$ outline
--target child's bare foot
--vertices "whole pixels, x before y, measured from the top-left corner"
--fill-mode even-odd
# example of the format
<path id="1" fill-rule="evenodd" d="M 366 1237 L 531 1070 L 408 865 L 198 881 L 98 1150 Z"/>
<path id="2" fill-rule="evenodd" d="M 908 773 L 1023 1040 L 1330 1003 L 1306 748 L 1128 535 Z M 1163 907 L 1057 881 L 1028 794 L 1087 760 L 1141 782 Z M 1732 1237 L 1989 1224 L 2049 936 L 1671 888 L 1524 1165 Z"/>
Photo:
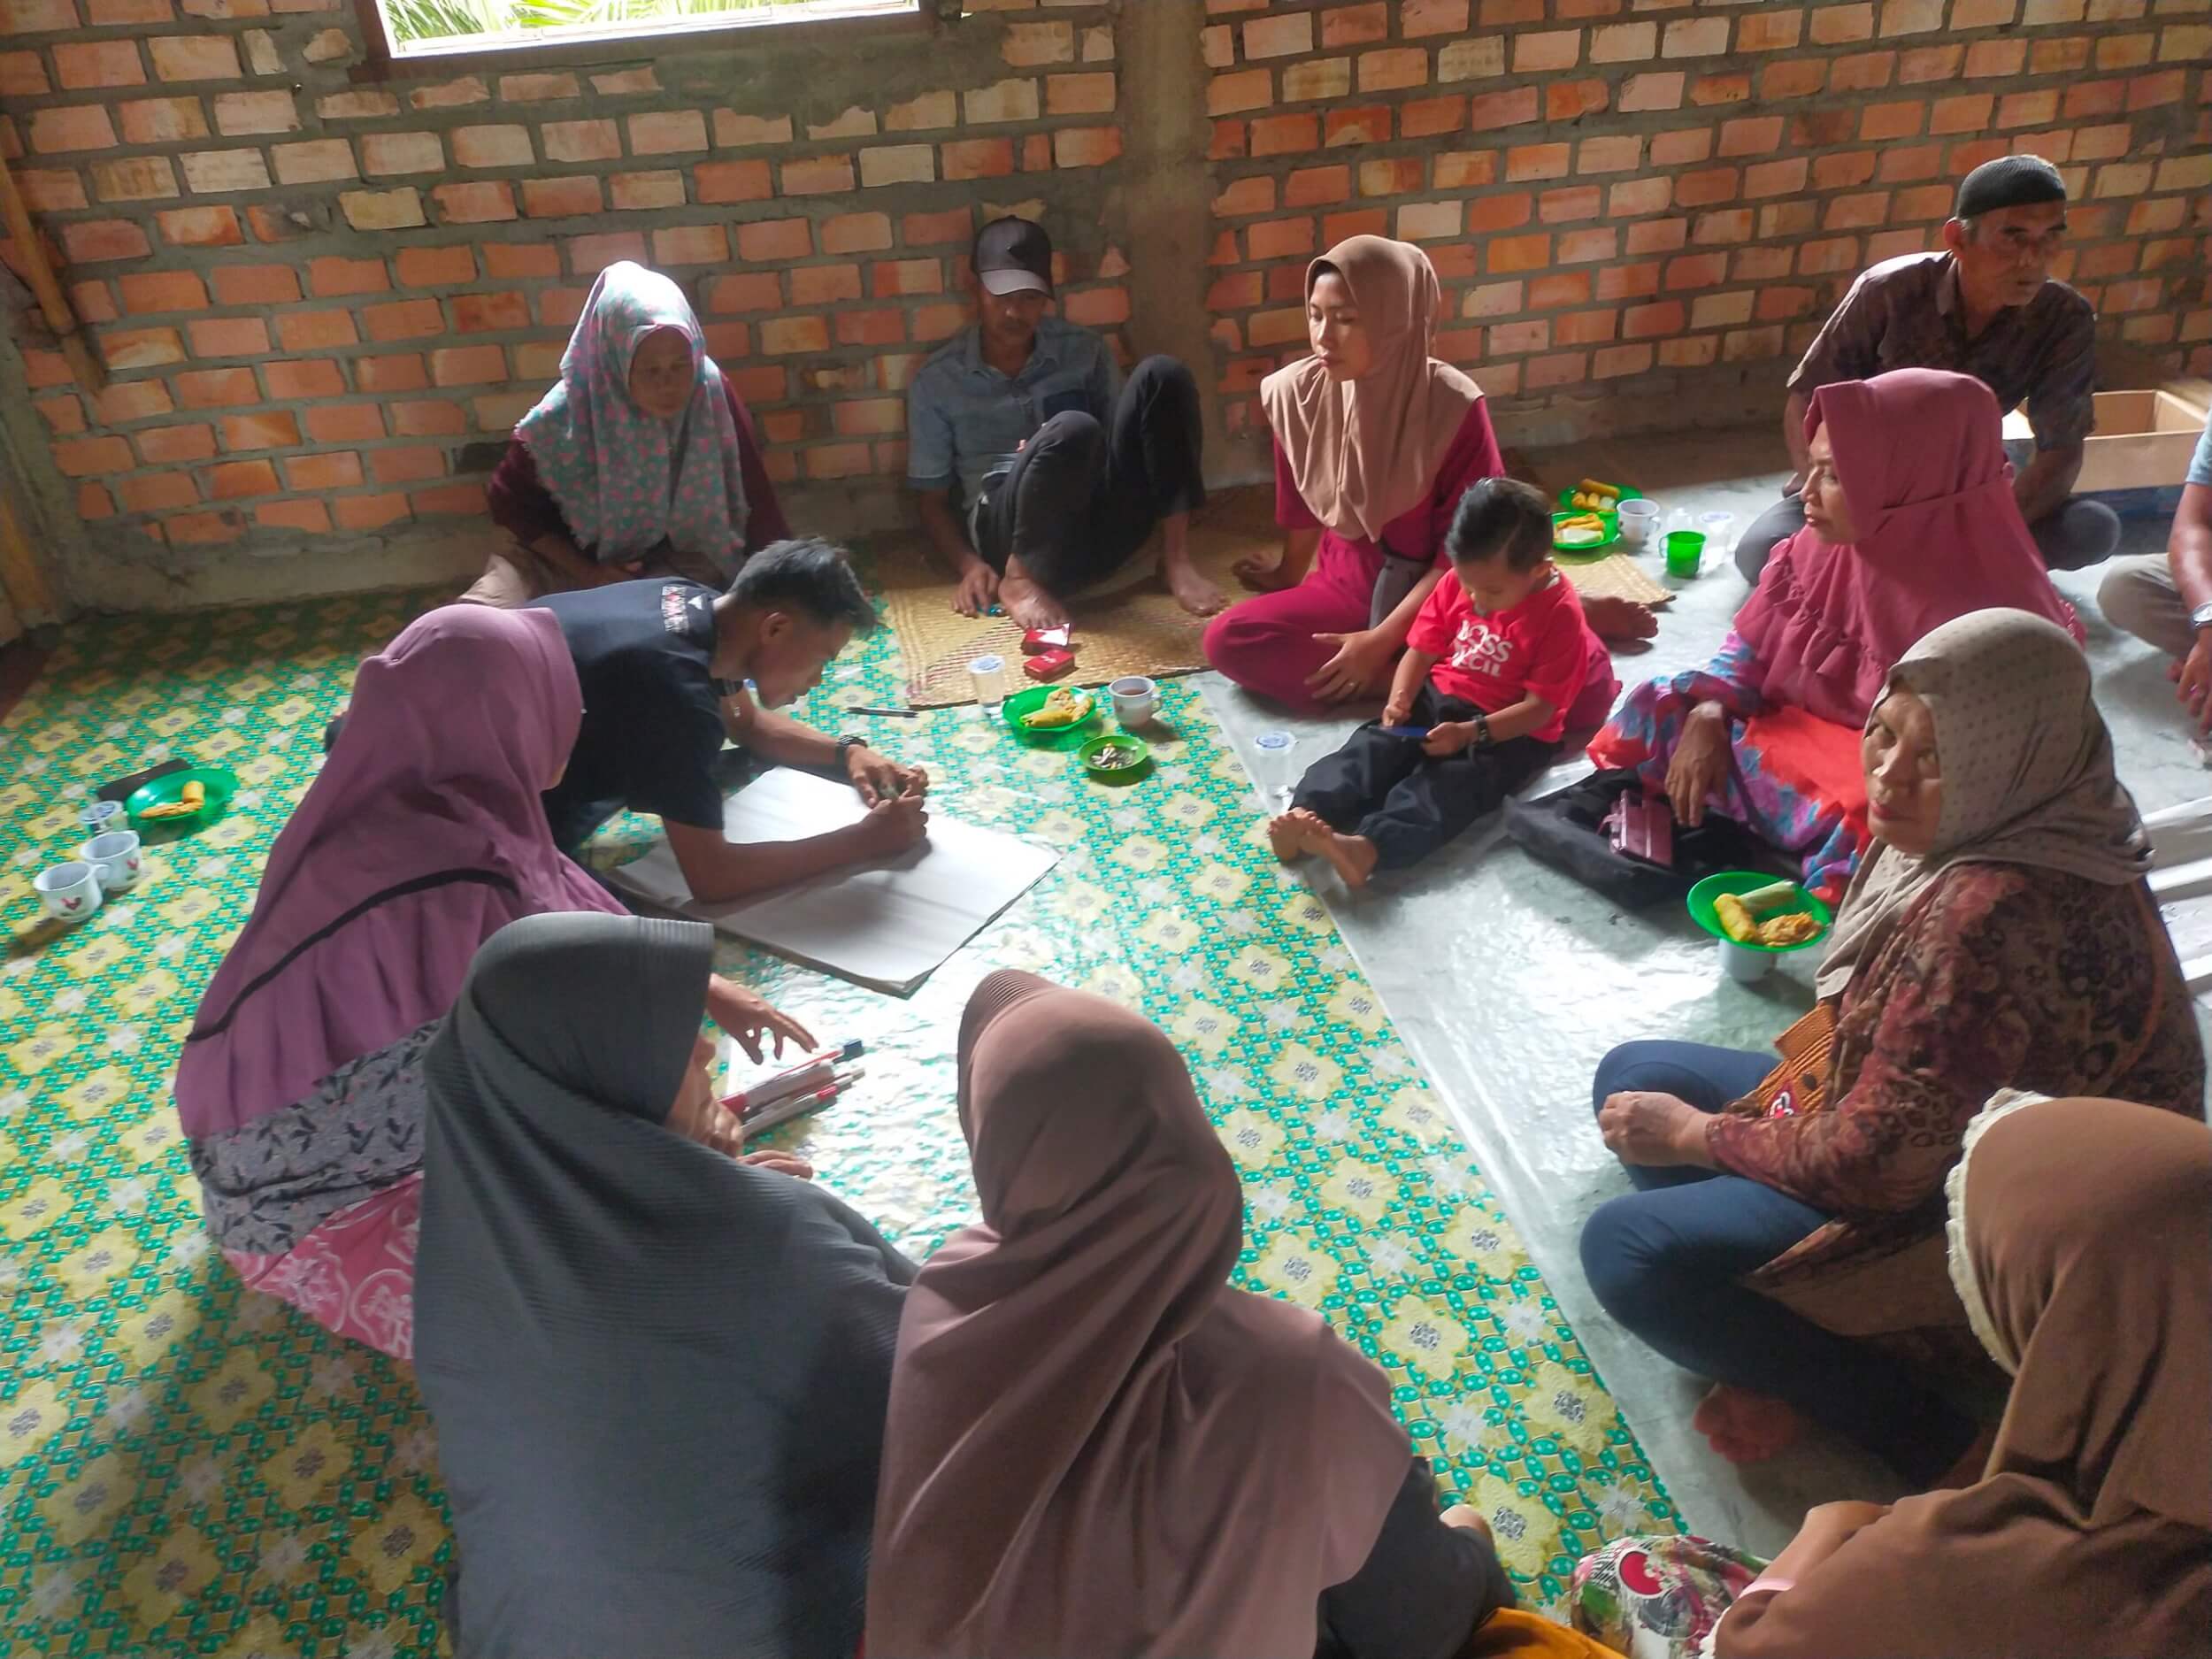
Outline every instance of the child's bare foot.
<path id="1" fill-rule="evenodd" d="M 1348 887 L 1356 890 L 1365 887 L 1379 856 L 1373 843 L 1363 836 L 1341 834 L 1323 826 L 1319 834 L 1312 837 L 1311 849 L 1325 857 Z"/>
<path id="2" fill-rule="evenodd" d="M 1277 815 L 1267 822 L 1267 837 L 1271 849 L 1280 863 L 1290 864 L 1310 852 L 1305 827 L 1299 820 L 1300 814 L 1294 811 Z"/>
<path id="3" fill-rule="evenodd" d="M 1714 1450 L 1734 1464 L 1764 1462 L 1787 1449 L 1801 1437 L 1806 1424 L 1796 1409 L 1779 1399 L 1723 1384 L 1713 1386 L 1696 1409 L 1693 1425 L 1707 1437 Z"/>

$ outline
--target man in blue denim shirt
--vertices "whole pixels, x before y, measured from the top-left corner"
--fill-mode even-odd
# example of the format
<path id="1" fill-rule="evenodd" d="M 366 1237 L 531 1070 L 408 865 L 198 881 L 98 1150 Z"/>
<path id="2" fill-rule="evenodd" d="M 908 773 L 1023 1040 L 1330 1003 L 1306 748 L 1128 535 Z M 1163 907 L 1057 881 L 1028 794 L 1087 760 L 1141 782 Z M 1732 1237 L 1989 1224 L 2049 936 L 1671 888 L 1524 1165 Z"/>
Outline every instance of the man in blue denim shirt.
<path id="1" fill-rule="evenodd" d="M 1196 383 L 1185 365 L 1165 356 L 1145 358 L 1122 386 L 1110 349 L 1098 334 L 1046 313 L 1053 291 L 1051 242 L 1041 227 L 1011 216 L 984 226 L 972 252 L 979 321 L 933 353 L 909 385 L 909 480 L 934 551 L 960 578 L 954 608 L 976 616 L 998 603 L 1025 628 L 1067 624 L 1067 599 L 1125 564 L 1159 525 L 1163 532 L 1163 576 L 1181 605 L 1201 617 L 1222 608 L 1225 596 L 1194 570 L 1187 550 L 1189 512 L 1203 503 L 1202 419 Z"/>
<path id="2" fill-rule="evenodd" d="M 2212 426 L 2208 426 L 2195 449 L 2165 553 L 2115 559 L 2099 589 L 2099 606 L 2108 619 L 2170 654 L 2175 659 L 2168 671 L 2198 733 L 2212 732 Z"/>

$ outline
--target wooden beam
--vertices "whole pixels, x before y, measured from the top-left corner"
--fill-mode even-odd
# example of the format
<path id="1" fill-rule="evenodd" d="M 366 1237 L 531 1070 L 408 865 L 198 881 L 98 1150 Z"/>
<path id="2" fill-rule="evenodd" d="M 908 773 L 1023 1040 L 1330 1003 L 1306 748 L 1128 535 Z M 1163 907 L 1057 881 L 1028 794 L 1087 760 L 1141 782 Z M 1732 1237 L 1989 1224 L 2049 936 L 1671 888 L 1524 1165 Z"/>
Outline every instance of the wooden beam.
<path id="1" fill-rule="evenodd" d="M 105 369 L 88 347 L 66 296 L 47 257 L 45 247 L 4 157 L 0 156 L 0 220 L 19 250 L 24 272 L 47 325 L 81 388 L 96 395 L 109 383 Z"/>
<path id="2" fill-rule="evenodd" d="M 60 621 L 60 613 L 43 571 L 21 527 L 5 488 L 0 487 L 0 585 L 27 629 Z"/>

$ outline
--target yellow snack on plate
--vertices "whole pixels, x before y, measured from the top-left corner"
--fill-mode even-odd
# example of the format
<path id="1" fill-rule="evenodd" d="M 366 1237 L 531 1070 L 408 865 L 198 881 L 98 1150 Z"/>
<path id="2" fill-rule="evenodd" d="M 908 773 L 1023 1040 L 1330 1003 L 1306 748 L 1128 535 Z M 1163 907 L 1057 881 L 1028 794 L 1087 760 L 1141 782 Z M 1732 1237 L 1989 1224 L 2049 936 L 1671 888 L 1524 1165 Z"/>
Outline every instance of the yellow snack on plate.
<path id="1" fill-rule="evenodd" d="M 1075 725 L 1088 716 L 1092 704 L 1088 695 L 1061 687 L 1053 690 L 1039 708 L 1023 717 L 1024 725 L 1033 729 L 1060 729 Z"/>
<path id="2" fill-rule="evenodd" d="M 1714 899 L 1715 917 L 1729 939 L 1737 943 L 1757 943 L 1765 942 L 1761 937 L 1761 928 L 1737 895 L 1724 894 Z"/>
<path id="3" fill-rule="evenodd" d="M 1804 942 L 1815 937 L 1819 932 L 1820 923 L 1810 912 L 1798 911 L 1772 917 L 1757 926 L 1758 942 L 1771 948 L 1778 948 Z"/>

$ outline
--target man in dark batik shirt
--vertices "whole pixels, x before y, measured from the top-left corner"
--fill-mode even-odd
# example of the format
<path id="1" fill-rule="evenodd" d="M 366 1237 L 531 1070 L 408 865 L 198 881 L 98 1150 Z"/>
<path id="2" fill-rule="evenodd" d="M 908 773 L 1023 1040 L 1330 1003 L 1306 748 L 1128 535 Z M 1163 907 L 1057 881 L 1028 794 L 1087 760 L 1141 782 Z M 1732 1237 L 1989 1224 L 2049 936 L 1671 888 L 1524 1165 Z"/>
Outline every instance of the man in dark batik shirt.
<path id="1" fill-rule="evenodd" d="M 1740 569 L 1755 583 L 1770 549 L 1805 525 L 1799 492 L 1808 467 L 1803 419 L 1812 394 L 1824 385 L 1910 366 L 1970 373 L 1989 386 L 2004 411 L 2024 404 L 2034 442 L 2014 452 L 2016 498 L 2047 565 L 2078 569 L 2109 557 L 2119 543 L 2119 518 L 2104 504 L 2070 497 L 2094 417 L 2094 311 L 2084 296 L 2047 273 L 2065 234 L 2066 188 L 2056 168 L 2039 157 L 2002 157 L 1973 170 L 1961 185 L 1953 218 L 1942 227 L 1946 252 L 1903 256 L 1863 272 L 1791 376 L 1783 426 L 1796 472 L 1781 501 L 1748 526 L 1735 552 Z"/>

